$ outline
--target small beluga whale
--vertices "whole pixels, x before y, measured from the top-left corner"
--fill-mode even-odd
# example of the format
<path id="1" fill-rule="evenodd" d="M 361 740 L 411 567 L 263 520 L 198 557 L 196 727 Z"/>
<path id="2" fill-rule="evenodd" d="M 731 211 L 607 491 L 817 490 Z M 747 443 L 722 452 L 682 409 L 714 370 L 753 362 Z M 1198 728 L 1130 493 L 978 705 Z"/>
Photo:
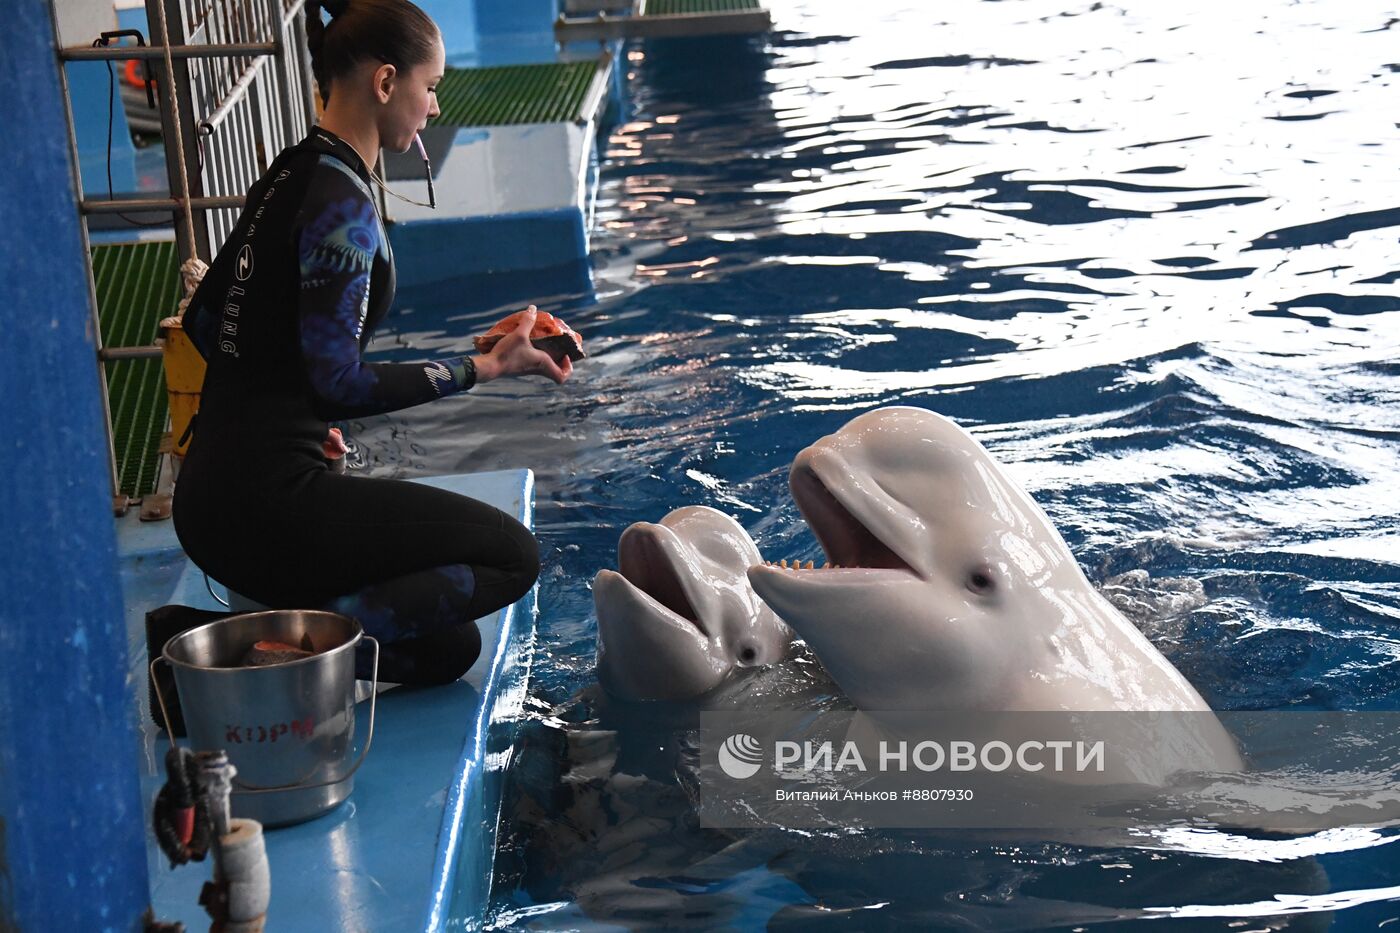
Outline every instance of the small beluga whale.
<path id="1" fill-rule="evenodd" d="M 747 579 L 747 568 L 763 561 L 755 544 L 737 520 L 708 506 L 687 506 L 670 511 L 659 523 L 635 523 L 623 532 L 618 545 L 618 571 L 602 569 L 594 579 L 593 591 L 598 623 L 597 671 L 600 682 L 609 693 L 624 700 L 686 700 L 713 690 L 738 670 L 770 665 L 787 657 L 793 638 L 791 630 L 757 597 Z"/>
<path id="2" fill-rule="evenodd" d="M 1038 711 L 1050 712 L 1145 711 L 1204 714 L 1173 719 L 1186 733 L 1150 737 L 1164 758 L 1123 778 L 1156 782 L 1166 770 L 1234 770 L 1244 766 L 1233 741 L 1188 680 L 1091 585 L 1048 516 L 971 435 L 946 417 L 914 407 L 888 407 L 862 414 L 799 453 L 790 470 L 789 483 L 794 500 L 828 558 L 828 568 L 812 569 L 755 564 L 747 573 L 756 593 L 803 638 L 838 686 L 860 711 L 977 712 Z"/>

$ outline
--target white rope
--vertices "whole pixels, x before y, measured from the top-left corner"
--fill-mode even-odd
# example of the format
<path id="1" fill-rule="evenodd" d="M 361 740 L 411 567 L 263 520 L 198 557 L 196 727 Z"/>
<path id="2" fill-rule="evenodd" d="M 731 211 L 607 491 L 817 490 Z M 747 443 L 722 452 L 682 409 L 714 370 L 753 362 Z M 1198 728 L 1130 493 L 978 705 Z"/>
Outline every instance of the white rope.
<path id="1" fill-rule="evenodd" d="M 181 266 L 180 272 L 184 288 L 184 297 L 180 300 L 176 313 L 176 318 L 182 318 L 185 311 L 202 279 L 208 270 L 208 265 L 197 257 L 192 256 L 184 261 Z"/>
<path id="2" fill-rule="evenodd" d="M 169 34 L 164 0 L 159 0 L 154 4 L 157 10 L 164 55 L 166 81 L 160 82 L 167 87 L 172 123 L 174 128 L 179 175 L 184 196 L 182 208 L 191 250 L 193 251 L 196 240 L 194 223 L 189 201 L 190 189 L 183 142 L 183 130 L 179 115 L 177 91 L 175 86 L 173 60 L 170 50 Z"/>

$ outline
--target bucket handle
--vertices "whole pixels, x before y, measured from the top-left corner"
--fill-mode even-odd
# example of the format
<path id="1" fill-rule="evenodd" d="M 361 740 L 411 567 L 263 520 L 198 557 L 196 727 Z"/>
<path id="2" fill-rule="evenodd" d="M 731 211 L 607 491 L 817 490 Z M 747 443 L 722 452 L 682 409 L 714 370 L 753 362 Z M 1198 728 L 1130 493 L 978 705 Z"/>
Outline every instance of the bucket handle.
<path id="1" fill-rule="evenodd" d="M 362 638 L 372 642 L 374 650 L 371 678 L 372 682 L 370 720 L 365 746 L 352 767 L 342 776 L 311 784 L 300 781 L 282 785 L 262 786 L 248 784 L 234 777 L 234 793 L 267 793 L 301 789 L 313 789 L 337 784 L 353 776 L 365 761 L 371 747 L 375 729 L 380 646 L 377 639 L 367 634 L 362 634 Z M 170 726 L 170 719 L 163 693 L 155 676 L 156 665 L 165 659 L 162 653 L 150 662 L 149 670 L 167 735 L 173 748 L 176 743 Z"/>

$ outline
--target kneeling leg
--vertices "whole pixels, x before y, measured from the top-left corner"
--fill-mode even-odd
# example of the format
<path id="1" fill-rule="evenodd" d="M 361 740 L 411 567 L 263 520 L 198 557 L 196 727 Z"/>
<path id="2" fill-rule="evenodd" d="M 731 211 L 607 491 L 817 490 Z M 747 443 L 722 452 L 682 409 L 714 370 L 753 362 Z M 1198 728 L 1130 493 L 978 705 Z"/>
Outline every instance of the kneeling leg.
<path id="1" fill-rule="evenodd" d="M 353 617 L 381 644 L 379 679 L 400 684 L 431 685 L 449 683 L 463 676 L 480 654 L 481 642 L 475 611 L 476 580 L 472 566 L 461 564 L 432 568 L 400 576 L 333 599 L 320 608 Z M 366 679 L 370 676 L 370 652 L 362 651 L 357 657 L 357 676 Z"/>

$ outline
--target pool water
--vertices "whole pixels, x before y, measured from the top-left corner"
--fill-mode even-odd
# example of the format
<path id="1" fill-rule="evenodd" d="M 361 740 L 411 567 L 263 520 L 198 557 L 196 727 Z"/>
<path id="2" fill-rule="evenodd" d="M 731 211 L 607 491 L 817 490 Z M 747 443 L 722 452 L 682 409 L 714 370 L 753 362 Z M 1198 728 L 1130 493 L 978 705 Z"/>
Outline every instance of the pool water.
<path id="1" fill-rule="evenodd" d="M 733 513 L 768 558 L 821 558 L 785 488 L 793 455 L 860 412 L 891 403 L 930 407 L 968 427 L 1047 511 L 1094 582 L 1128 571 L 1200 581 L 1207 601 L 1133 619 L 1217 710 L 1400 709 L 1400 139 L 1395 116 L 1400 8 L 1384 2 L 973 2 L 770 0 L 777 27 L 767 39 L 653 43 L 628 50 L 630 112 L 603 145 L 595 238 L 596 294 L 536 296 L 583 334 L 591 355 L 563 388 L 515 381 L 353 427 L 360 468 L 378 475 L 416 475 L 529 466 L 537 472 L 537 529 L 544 559 L 531 718 L 513 755 L 490 926 L 497 929 L 1112 929 L 1152 917 L 1183 929 L 1378 929 L 1400 918 L 1400 831 L 1357 828 L 1269 840 L 1200 832 L 1132 847 L 856 831 L 838 836 L 725 835 L 697 827 L 680 779 L 693 738 L 688 711 L 611 703 L 595 688 L 592 576 L 613 563 L 621 529 L 691 503 Z M 388 359 L 461 351 L 503 311 L 456 294 L 398 312 L 374 348 Z M 757 698 L 839 709 L 843 701 L 810 658 L 802 656 L 736 687 Z"/>

